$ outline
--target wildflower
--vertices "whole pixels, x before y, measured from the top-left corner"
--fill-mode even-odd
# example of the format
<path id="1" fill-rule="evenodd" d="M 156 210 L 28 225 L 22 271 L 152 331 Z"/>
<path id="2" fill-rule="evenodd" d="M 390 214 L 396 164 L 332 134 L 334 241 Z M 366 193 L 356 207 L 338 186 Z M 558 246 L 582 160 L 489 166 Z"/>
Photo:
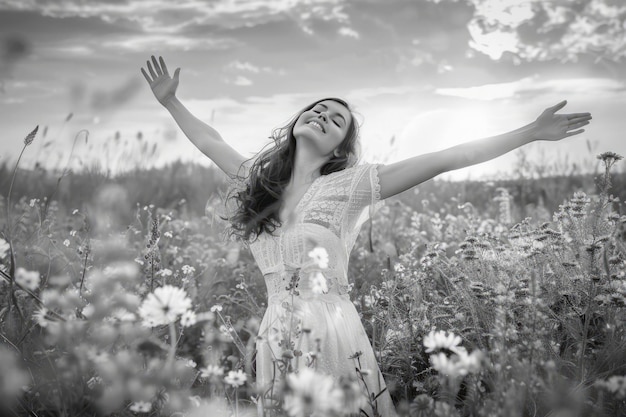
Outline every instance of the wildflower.
<path id="1" fill-rule="evenodd" d="M 477 373 L 480 369 L 480 360 L 483 354 L 479 351 L 475 351 L 470 354 L 468 354 L 464 348 L 460 347 L 457 349 L 458 353 L 448 357 L 442 352 L 430 356 L 430 360 L 433 367 L 436 370 L 441 374 L 450 378 L 454 378 L 467 375 L 469 373 Z"/>
<path id="2" fill-rule="evenodd" d="M 151 411 L 152 405 L 150 402 L 138 401 L 139 402 L 135 402 L 130 406 L 130 410 L 137 413 L 147 413 Z"/>
<path id="3" fill-rule="evenodd" d="M 597 380 L 595 383 L 596 386 L 604 388 L 611 392 L 615 394 L 618 399 L 622 399 L 626 398 L 626 376 L 613 375 L 606 380 Z"/>
<path id="4" fill-rule="evenodd" d="M 290 417 L 306 417 L 312 414 L 317 415 L 329 415 L 341 408 L 342 396 L 341 390 L 335 388 L 332 377 L 318 373 L 309 368 L 303 368 L 297 373 L 292 373 L 287 376 L 287 381 L 289 389 L 284 398 L 284 408 Z"/>
<path id="5" fill-rule="evenodd" d="M 79 211 L 78 209 L 74 209 L 72 212 L 72 215 L 76 215 Z"/>
<path id="6" fill-rule="evenodd" d="M 182 268 L 183 273 L 187 275 L 191 275 L 192 274 L 196 271 L 194 267 L 192 266 L 187 265 L 183 265 Z"/>
<path id="7" fill-rule="evenodd" d="M 25 137 L 24 142 L 25 146 L 26 146 L 30 145 L 33 141 L 37 133 L 38 129 L 38 124 L 33 131 L 32 131 Z"/>
<path id="8" fill-rule="evenodd" d="M 439 349 L 444 349 L 456 353 L 460 347 L 458 346 L 461 342 L 461 338 L 453 333 L 449 333 L 442 331 L 437 331 L 431 330 L 429 334 L 424 338 L 424 345 L 426 348 L 426 352 L 429 353 L 433 352 Z"/>
<path id="9" fill-rule="evenodd" d="M 120 321 L 135 321 L 137 316 L 133 313 L 128 311 L 126 308 L 121 307 L 119 308 L 115 308 L 112 312 L 110 317 L 111 317 Z M 84 314 L 84 309 L 83 312 Z"/>
<path id="10" fill-rule="evenodd" d="M 599 155 L 597 155 L 597 159 L 602 160 L 609 169 L 614 163 L 619 161 L 623 159 L 624 158 L 620 155 L 614 152 L 609 151 L 603 153 Z"/>
<path id="11" fill-rule="evenodd" d="M 0 399 L 2 406 L 8 406 L 9 401 L 17 398 L 23 391 L 23 387 L 33 382 L 29 376 L 29 374 L 21 369 L 19 365 L 21 361 L 14 352 L 9 350 L 2 345 L 0 345 L 0 368 L 2 371 L 0 374 Z M 2 409 L 4 412 L 4 407 Z"/>
<path id="12" fill-rule="evenodd" d="M 410 417 L 427 417 L 431 416 L 434 408 L 434 402 L 433 398 L 426 394 L 420 394 L 414 398 L 410 405 Z"/>
<path id="13" fill-rule="evenodd" d="M 33 314 L 33 319 L 36 321 L 39 326 L 43 328 L 47 327 L 50 320 L 47 318 L 47 314 L 49 310 L 46 307 L 42 306 Z"/>
<path id="14" fill-rule="evenodd" d="M 0 259 L 4 257 L 6 253 L 10 248 L 10 245 L 4 239 L 0 238 Z"/>
<path id="15" fill-rule="evenodd" d="M 238 371 L 229 371 L 228 375 L 224 378 L 224 381 L 228 384 L 235 388 L 244 385 L 247 379 L 247 378 L 246 374 L 242 371 L 240 370 L 236 370 Z"/>
<path id="16" fill-rule="evenodd" d="M 350 415 L 359 414 L 360 410 L 365 408 L 367 405 L 367 397 L 358 382 L 359 381 L 343 378 L 340 381 L 340 387 L 343 397 L 343 404 L 342 409 L 344 413 Z"/>
<path id="17" fill-rule="evenodd" d="M 171 232 L 170 231 L 166 231 L 165 233 L 164 231 L 164 236 L 170 238 L 174 237 L 173 236 Z"/>
<path id="18" fill-rule="evenodd" d="M 71 246 L 70 245 L 70 243 L 69 239 L 65 239 L 63 242 L 63 245 L 67 247 Z"/>
<path id="19" fill-rule="evenodd" d="M 101 377 L 99 376 L 93 376 L 87 381 L 87 385 L 89 389 L 94 389 L 95 386 L 98 385 L 102 384 L 103 381 Z"/>
<path id="20" fill-rule="evenodd" d="M 324 269 L 328 268 L 329 256 L 325 248 L 317 246 L 307 254 L 320 268 Z"/>
<path id="21" fill-rule="evenodd" d="M 191 359 L 189 359 L 185 362 L 185 366 L 191 368 L 195 368 L 197 365 L 197 363 Z"/>
<path id="22" fill-rule="evenodd" d="M 210 378 L 214 376 L 216 377 L 220 377 L 224 375 L 224 370 L 222 367 L 215 365 L 207 365 L 206 367 L 202 368 L 199 369 L 200 373 L 200 376 L 204 378 Z"/>
<path id="23" fill-rule="evenodd" d="M 222 306 L 218 304 L 212 306 L 210 310 L 212 312 L 221 312 L 222 310 Z"/>
<path id="24" fill-rule="evenodd" d="M 458 357 L 458 366 L 462 368 L 468 372 L 466 373 L 476 373 L 480 371 L 481 366 L 482 352 L 478 351 L 479 350 L 474 351 L 469 355 L 466 350 L 462 349 L 457 353 Z"/>
<path id="25" fill-rule="evenodd" d="M 441 401 L 437 401 L 435 404 L 434 411 L 434 415 L 437 417 L 446 417 L 457 416 L 459 415 L 455 408 L 449 404 L 445 402 Z"/>
<path id="26" fill-rule="evenodd" d="M 144 325 L 148 327 L 153 327 L 164 324 L 168 324 L 174 322 L 178 316 L 182 314 L 191 307 L 191 301 L 183 289 L 169 285 L 155 289 L 154 293 L 149 294 L 140 307 L 139 312 L 144 321 Z"/>
<path id="27" fill-rule="evenodd" d="M 166 268 L 163 269 L 157 272 L 157 275 L 162 276 L 171 276 L 173 273 L 170 269 Z"/>
<path id="28" fill-rule="evenodd" d="M 460 375 L 460 369 L 457 368 L 455 361 L 449 358 L 444 352 L 439 352 L 438 354 L 430 356 L 430 360 L 432 367 L 436 370 L 441 374 L 449 377 L 454 378 Z"/>
<path id="29" fill-rule="evenodd" d="M 106 277 L 110 277 L 123 278 L 131 280 L 138 276 L 139 272 L 139 268 L 134 263 L 128 262 L 114 262 L 104 268 L 102 272 Z"/>
<path id="30" fill-rule="evenodd" d="M 15 274 L 15 282 L 21 286 L 30 290 L 33 291 L 37 289 L 39 285 L 40 281 L 40 277 L 39 272 L 35 271 L 28 271 L 21 267 L 18 267 Z"/>
<path id="31" fill-rule="evenodd" d="M 328 292 L 328 288 L 326 279 L 322 273 L 318 271 L 310 276 L 310 283 L 312 291 L 316 294 L 325 294 Z"/>
<path id="32" fill-rule="evenodd" d="M 34 207 L 35 205 L 39 200 L 40 199 L 31 199 L 29 203 L 30 208 L 31 207 Z"/>
<path id="33" fill-rule="evenodd" d="M 186 310 L 182 315 L 180 321 L 182 326 L 185 327 L 189 327 L 197 323 L 196 313 L 191 310 Z"/>

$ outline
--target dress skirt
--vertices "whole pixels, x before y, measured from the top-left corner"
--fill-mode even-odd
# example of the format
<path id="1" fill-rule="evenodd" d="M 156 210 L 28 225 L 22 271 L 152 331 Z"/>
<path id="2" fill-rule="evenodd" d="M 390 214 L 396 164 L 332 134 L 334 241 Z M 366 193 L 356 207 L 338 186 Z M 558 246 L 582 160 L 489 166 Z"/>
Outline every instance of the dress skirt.
<path id="1" fill-rule="evenodd" d="M 296 295 L 285 290 L 270 296 L 268 307 L 260 325 L 256 346 L 256 362 L 257 388 L 267 393 L 274 381 L 280 380 L 282 363 L 276 363 L 276 359 L 282 359 L 289 362 L 294 370 L 307 367 L 331 376 L 336 380 L 343 376 L 359 380 L 357 368 L 361 369 L 363 381 L 359 381 L 362 390 L 368 397 L 379 394 L 386 386 L 378 366 L 374 352 L 357 311 L 348 296 L 333 293 L 325 294 L 316 294 L 309 291 Z M 383 417 L 396 417 L 396 411 L 388 391 L 386 390 L 376 399 L 376 405 L 379 415 Z M 259 416 L 263 416 L 262 401 L 259 401 Z M 363 409 L 373 416 L 369 405 L 365 404 Z"/>

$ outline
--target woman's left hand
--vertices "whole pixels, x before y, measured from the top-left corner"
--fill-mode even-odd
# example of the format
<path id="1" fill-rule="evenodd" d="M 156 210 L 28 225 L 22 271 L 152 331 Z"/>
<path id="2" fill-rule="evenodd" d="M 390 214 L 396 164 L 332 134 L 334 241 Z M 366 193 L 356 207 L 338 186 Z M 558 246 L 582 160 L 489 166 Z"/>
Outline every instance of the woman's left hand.
<path id="1" fill-rule="evenodd" d="M 554 114 L 568 103 L 565 100 L 553 106 L 544 110 L 534 123 L 533 139 L 538 140 L 546 140 L 555 141 L 584 132 L 584 129 L 579 129 L 583 126 L 589 124 L 592 118 L 590 113 Z"/>

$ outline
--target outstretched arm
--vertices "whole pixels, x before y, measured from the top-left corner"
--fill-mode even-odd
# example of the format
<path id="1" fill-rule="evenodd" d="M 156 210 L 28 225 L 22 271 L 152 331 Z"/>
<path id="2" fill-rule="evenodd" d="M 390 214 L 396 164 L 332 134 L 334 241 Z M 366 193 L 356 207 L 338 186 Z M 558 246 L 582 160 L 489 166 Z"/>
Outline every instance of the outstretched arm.
<path id="1" fill-rule="evenodd" d="M 194 116 L 178 99 L 175 94 L 179 83 L 180 67 L 175 70 L 173 77 L 170 77 L 167 67 L 162 57 L 159 57 L 159 63 L 153 55 L 151 61 L 147 61 L 148 74 L 143 67 L 141 71 L 151 88 L 156 98 L 170 113 L 180 128 L 194 145 L 214 162 L 223 171 L 229 176 L 240 175 L 246 176 L 244 163 L 247 159 L 225 142 L 217 131 Z M 240 167 L 244 168 L 239 171 Z"/>
<path id="2" fill-rule="evenodd" d="M 545 110 L 534 122 L 516 130 L 503 134 L 469 142 L 440 151 L 418 156 L 380 167 L 379 174 L 381 193 L 381 199 L 385 199 L 415 186 L 442 173 L 462 168 L 490 160 L 526 144 L 538 140 L 544 140 L 555 141 L 584 132 L 581 127 L 588 124 L 591 118 L 590 113 L 554 114 L 566 105 L 566 100 Z"/>

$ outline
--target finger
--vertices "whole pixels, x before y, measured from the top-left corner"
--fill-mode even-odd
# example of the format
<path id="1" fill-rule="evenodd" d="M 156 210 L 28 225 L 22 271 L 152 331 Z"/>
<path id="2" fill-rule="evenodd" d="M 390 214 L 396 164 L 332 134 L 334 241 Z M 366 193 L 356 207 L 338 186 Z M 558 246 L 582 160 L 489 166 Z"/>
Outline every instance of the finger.
<path id="1" fill-rule="evenodd" d="M 586 125 L 589 124 L 589 121 L 581 121 L 583 122 L 572 123 L 574 124 L 569 124 L 568 129 L 569 130 L 573 129 L 577 129 L 578 128 Z"/>
<path id="2" fill-rule="evenodd" d="M 591 118 L 591 114 L 587 112 L 588 113 L 575 113 L 567 114 L 567 118 L 570 119 L 581 117 L 587 117 Z"/>
<path id="3" fill-rule="evenodd" d="M 584 132 L 585 130 L 586 129 L 581 129 L 576 131 L 570 132 L 569 132 L 564 136 L 567 137 L 579 134 Z"/>
<path id="4" fill-rule="evenodd" d="M 177 81 L 179 81 L 179 78 L 180 68 L 177 68 L 175 71 L 174 76 L 173 78 Z"/>
<path id="5" fill-rule="evenodd" d="M 590 121 L 592 119 L 589 115 L 588 117 L 582 117 L 572 118 L 567 121 L 569 124 L 578 123 L 586 121 Z"/>
<path id="6" fill-rule="evenodd" d="M 169 73 L 166 65 L 164 60 L 160 55 L 159 59 L 163 72 L 166 76 L 169 76 Z"/>
<path id="7" fill-rule="evenodd" d="M 159 76 L 163 74 L 163 73 L 155 57 L 156 56 L 152 56 L 151 58 L 156 72 Z"/>
<path id="8" fill-rule="evenodd" d="M 143 75 L 149 84 L 152 84 L 153 82 L 153 81 L 142 67 L 141 70 L 141 71 Z"/>
<path id="9" fill-rule="evenodd" d="M 156 79 L 157 77 L 157 75 L 155 73 L 149 60 L 147 62 L 147 67 L 153 79 Z"/>
<path id="10" fill-rule="evenodd" d="M 554 113 L 563 108 L 567 103 L 567 101 L 565 100 L 561 102 L 550 108 L 550 111 Z"/>

